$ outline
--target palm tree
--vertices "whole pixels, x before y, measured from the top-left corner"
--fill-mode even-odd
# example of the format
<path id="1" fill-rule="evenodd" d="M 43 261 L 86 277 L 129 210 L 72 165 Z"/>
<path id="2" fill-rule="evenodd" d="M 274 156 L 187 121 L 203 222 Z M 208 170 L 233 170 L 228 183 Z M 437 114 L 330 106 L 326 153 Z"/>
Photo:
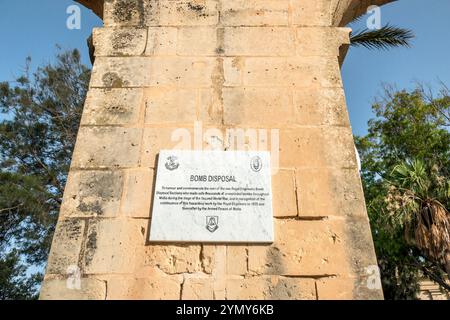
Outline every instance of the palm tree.
<path id="1" fill-rule="evenodd" d="M 414 38 L 414 33 L 410 30 L 388 25 L 384 25 L 381 29 L 375 30 L 371 30 L 367 29 L 354 33 L 352 32 L 350 39 L 351 43 L 351 46 L 358 47 L 356 46 L 361 46 L 365 47 L 369 49 L 382 49 L 386 50 L 392 47 L 402 47 L 400 46 L 410 47 L 410 40 Z"/>
<path id="2" fill-rule="evenodd" d="M 365 47 L 369 49 L 382 49 L 386 50 L 393 47 L 410 47 L 410 42 L 415 36 L 411 30 L 394 26 L 387 24 L 381 28 L 373 30 L 365 29 L 354 33 L 352 32 L 350 36 L 350 40 L 351 46 L 356 47 L 361 46 Z M 350 25 L 362 19 L 363 14 L 356 17 L 350 23 Z"/>
<path id="3" fill-rule="evenodd" d="M 420 251 L 425 260 L 433 263 L 433 269 L 439 271 L 444 269 L 450 279 L 450 215 L 446 207 L 450 201 L 450 181 L 439 175 L 439 171 L 436 167 L 428 168 L 422 160 L 415 160 L 410 162 L 406 162 L 396 166 L 391 173 L 389 182 L 395 192 L 399 195 L 400 203 L 398 214 L 404 223 L 406 240 Z M 428 268 L 423 268 L 424 263 L 421 265 L 422 270 L 429 276 L 435 280 L 449 291 L 450 287 Z"/>

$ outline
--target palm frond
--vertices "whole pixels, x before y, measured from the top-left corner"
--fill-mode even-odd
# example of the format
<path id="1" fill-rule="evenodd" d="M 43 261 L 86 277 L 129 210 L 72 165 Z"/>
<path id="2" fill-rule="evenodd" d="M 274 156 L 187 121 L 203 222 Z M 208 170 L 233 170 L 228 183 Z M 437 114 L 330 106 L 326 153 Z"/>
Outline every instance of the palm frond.
<path id="1" fill-rule="evenodd" d="M 354 34 L 352 33 L 350 38 L 351 42 L 351 46 L 363 46 L 369 49 L 382 49 L 386 50 L 393 47 L 410 47 L 410 42 L 415 36 L 411 30 L 388 25 L 387 25 L 378 30 L 370 30 L 366 29 L 358 32 Z"/>

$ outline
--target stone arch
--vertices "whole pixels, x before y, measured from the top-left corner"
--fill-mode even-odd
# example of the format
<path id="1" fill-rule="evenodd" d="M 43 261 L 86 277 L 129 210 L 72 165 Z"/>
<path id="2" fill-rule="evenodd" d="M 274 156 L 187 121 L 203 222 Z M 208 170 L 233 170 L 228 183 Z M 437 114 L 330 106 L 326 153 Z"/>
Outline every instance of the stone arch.
<path id="1" fill-rule="evenodd" d="M 398 0 L 333 0 L 333 26 L 337 26 L 341 27 L 345 26 L 358 16 L 362 14 L 366 11 L 368 7 L 372 5 L 376 5 L 380 6 Z"/>
<path id="2" fill-rule="evenodd" d="M 74 1 L 78 2 L 86 7 L 90 9 L 97 15 L 101 18 L 103 18 L 103 6 L 104 0 L 76 0 Z"/>

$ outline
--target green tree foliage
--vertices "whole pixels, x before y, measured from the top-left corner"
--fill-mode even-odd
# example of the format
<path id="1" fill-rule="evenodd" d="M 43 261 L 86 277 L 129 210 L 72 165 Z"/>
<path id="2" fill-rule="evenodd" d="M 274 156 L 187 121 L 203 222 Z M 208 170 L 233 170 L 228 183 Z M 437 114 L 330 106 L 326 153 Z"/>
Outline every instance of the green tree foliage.
<path id="1" fill-rule="evenodd" d="M 57 218 L 81 115 L 82 108 L 87 91 L 90 74 L 90 69 L 82 64 L 77 50 L 58 53 L 54 63 L 44 65 L 31 74 L 30 69 L 31 60 L 27 58 L 27 65 L 22 75 L 14 83 L 0 82 L 0 110 L 2 114 L 0 126 L 0 297 L 4 299 L 31 299 L 35 297 L 40 277 L 39 272 L 24 272 L 31 266 L 37 271 L 46 261 Z"/>
<path id="2" fill-rule="evenodd" d="M 377 117 L 369 121 L 368 135 L 356 138 L 356 144 L 361 156 L 363 182 L 376 250 L 381 271 L 383 287 L 387 299 L 415 299 L 418 288 L 418 281 L 425 275 L 441 285 L 445 291 L 450 288 L 445 282 L 445 273 L 449 272 L 448 266 L 450 218 L 448 210 L 450 206 L 450 133 L 448 129 L 450 124 L 450 95 L 448 89 L 443 85 L 437 97 L 420 85 L 413 91 L 399 91 L 389 87 L 385 88 L 384 97 L 375 103 L 372 108 Z"/>

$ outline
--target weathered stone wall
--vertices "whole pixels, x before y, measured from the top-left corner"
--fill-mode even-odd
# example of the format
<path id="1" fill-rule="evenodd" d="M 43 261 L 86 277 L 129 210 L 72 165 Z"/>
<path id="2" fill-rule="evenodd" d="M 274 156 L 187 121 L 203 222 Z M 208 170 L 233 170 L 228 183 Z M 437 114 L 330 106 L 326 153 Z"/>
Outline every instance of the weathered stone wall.
<path id="1" fill-rule="evenodd" d="M 370 290 L 367 268 L 376 266 L 376 262 L 345 102 L 338 59 L 339 48 L 349 43 L 349 29 L 338 27 L 336 13 L 341 1 L 313 0 L 105 0 L 103 15 L 105 27 L 94 30 L 96 59 L 68 181 L 41 294 L 42 299 L 66 298 L 117 299 L 378 299 L 383 297 L 380 289 Z M 194 121 L 201 121 L 205 127 L 217 128 L 224 132 L 228 128 L 249 128 L 280 129 L 280 170 L 273 178 L 275 234 L 276 240 L 273 245 L 157 245 L 147 243 L 156 159 L 159 150 L 172 148 L 171 133 L 181 127 L 193 131 Z M 73 289 L 73 273 L 79 267 L 82 277 L 80 290 Z M 224 149 L 230 144 L 225 138 Z"/>

